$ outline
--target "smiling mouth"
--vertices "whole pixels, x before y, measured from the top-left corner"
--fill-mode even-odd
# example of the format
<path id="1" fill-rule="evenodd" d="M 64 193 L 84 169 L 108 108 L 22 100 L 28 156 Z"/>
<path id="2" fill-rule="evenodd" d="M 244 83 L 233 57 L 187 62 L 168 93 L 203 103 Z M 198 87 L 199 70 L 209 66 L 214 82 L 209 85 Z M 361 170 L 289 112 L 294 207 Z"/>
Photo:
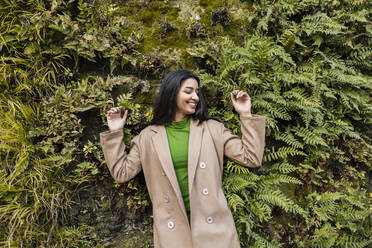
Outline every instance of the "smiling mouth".
<path id="1" fill-rule="evenodd" d="M 188 102 L 188 103 L 192 108 L 196 108 L 197 104 L 198 103 L 192 102 Z"/>

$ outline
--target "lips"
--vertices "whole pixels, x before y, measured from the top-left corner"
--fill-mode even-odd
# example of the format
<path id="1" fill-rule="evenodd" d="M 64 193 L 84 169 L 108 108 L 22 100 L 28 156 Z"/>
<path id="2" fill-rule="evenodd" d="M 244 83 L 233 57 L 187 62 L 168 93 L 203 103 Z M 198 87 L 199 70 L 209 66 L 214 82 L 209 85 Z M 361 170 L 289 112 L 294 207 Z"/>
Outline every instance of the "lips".
<path id="1" fill-rule="evenodd" d="M 193 102 L 188 102 L 188 104 L 191 108 L 195 109 L 197 105 L 197 103 Z"/>

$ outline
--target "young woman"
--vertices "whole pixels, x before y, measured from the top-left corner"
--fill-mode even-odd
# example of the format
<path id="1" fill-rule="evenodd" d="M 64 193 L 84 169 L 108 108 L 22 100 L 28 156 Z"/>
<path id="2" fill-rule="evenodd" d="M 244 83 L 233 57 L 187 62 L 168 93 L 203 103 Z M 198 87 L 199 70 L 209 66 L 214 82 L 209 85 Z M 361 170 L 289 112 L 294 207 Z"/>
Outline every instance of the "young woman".
<path id="1" fill-rule="evenodd" d="M 231 212 L 222 189 L 223 160 L 224 156 L 245 166 L 252 167 L 260 166 L 263 155 L 265 140 L 265 116 L 251 114 L 251 99 L 246 92 L 238 90 L 231 91 L 231 98 L 234 108 L 240 116 L 242 139 L 235 135 L 221 123 L 208 117 L 204 98 L 200 86 L 199 78 L 191 72 L 186 70 L 178 70 L 168 73 L 160 88 L 154 107 L 154 116 L 151 124 L 138 135 L 132 139 L 130 152 L 126 153 L 123 141 L 123 129 L 128 112 L 119 107 L 111 108 L 107 114 L 109 130 L 100 134 L 101 143 L 106 161 L 111 174 L 116 181 L 120 183 L 126 182 L 143 170 L 149 194 L 153 205 L 154 227 L 154 242 L 155 248 L 236 248 L 240 247 L 236 230 Z"/>

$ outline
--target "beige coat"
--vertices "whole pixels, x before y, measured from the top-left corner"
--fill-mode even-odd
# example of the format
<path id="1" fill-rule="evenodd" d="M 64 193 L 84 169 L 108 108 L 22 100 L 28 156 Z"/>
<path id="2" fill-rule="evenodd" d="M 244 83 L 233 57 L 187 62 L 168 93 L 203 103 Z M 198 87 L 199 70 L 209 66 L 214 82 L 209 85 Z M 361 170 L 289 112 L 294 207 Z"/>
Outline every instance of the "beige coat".
<path id="1" fill-rule="evenodd" d="M 135 176 L 143 169 L 146 183 L 153 206 L 154 228 L 154 242 L 155 248 L 236 248 L 240 247 L 233 218 L 222 189 L 223 159 L 224 155 L 242 165 L 250 167 L 259 167 L 263 156 L 265 141 L 265 127 L 266 117 L 258 115 L 252 115 L 252 117 L 240 117 L 241 123 L 242 139 L 235 135 L 221 123 L 214 120 L 203 121 L 199 126 L 199 121 L 191 119 L 190 128 L 188 162 L 188 175 L 190 202 L 190 225 L 189 225 L 182 197 L 171 158 L 165 127 L 153 125 L 146 128 L 137 136 L 133 138 L 129 155 L 125 151 L 125 146 L 123 142 L 123 134 L 121 130 L 100 133 L 101 143 L 106 161 L 111 174 L 116 181 L 120 183 L 126 182 Z"/>

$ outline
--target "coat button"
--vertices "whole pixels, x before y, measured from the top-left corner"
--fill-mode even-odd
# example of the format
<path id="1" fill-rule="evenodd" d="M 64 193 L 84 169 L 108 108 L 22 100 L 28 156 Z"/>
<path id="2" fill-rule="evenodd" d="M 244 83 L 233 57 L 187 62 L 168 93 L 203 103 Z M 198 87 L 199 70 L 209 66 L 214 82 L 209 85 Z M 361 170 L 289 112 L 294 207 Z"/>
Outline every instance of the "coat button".
<path id="1" fill-rule="evenodd" d="M 204 195 L 208 195 L 209 192 L 207 188 L 204 188 L 202 192 L 203 192 Z"/>
<path id="2" fill-rule="evenodd" d="M 206 221 L 207 221 L 208 224 L 212 224 L 214 220 L 212 216 L 208 216 Z"/>
<path id="3" fill-rule="evenodd" d="M 173 221 L 169 221 L 168 223 L 168 227 L 169 229 L 173 229 L 175 225 Z"/>
<path id="4" fill-rule="evenodd" d="M 206 169 L 206 163 L 205 162 L 201 162 L 200 164 L 200 168 L 204 169 L 205 167 Z"/>
<path id="5" fill-rule="evenodd" d="M 169 201 L 169 196 L 167 195 L 164 196 L 164 200 L 167 204 Z"/>

